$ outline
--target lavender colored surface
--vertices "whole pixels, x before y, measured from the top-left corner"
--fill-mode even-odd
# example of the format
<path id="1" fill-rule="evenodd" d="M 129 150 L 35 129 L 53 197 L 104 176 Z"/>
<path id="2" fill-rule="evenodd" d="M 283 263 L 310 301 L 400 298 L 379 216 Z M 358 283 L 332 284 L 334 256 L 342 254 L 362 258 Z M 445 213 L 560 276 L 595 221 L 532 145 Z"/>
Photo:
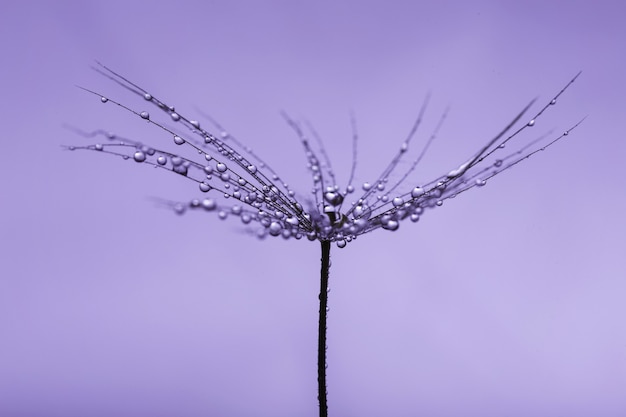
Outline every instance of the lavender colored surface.
<path id="1" fill-rule="evenodd" d="M 242 233 L 238 222 L 220 222 L 215 215 L 194 213 L 181 217 L 152 206 L 147 196 L 186 200 L 199 194 L 196 186 L 172 175 L 94 153 L 63 152 L 58 145 L 89 143 L 61 126 L 64 122 L 87 130 L 101 128 L 156 144 L 166 136 L 74 87 L 76 83 L 117 97 L 121 90 L 87 68 L 96 58 L 193 115 L 195 106 L 211 113 L 305 193 L 310 186 L 299 144 L 277 114 L 282 108 L 312 120 L 326 141 L 340 179 L 347 180 L 350 161 L 349 111 L 356 112 L 361 135 L 359 179 L 372 180 L 402 142 L 427 91 L 434 93 L 426 119 L 433 125 L 448 103 L 453 108 L 440 137 L 417 177 L 428 179 L 455 167 L 503 126 L 535 95 L 546 101 L 581 68 L 585 73 L 535 129 L 560 131 L 588 114 L 590 118 L 562 143 L 426 215 L 418 224 L 402 224 L 398 232 L 376 231 L 332 253 L 328 359 L 329 407 L 331 416 L 621 416 L 626 414 L 626 285 L 623 163 L 626 152 L 623 123 L 626 112 L 623 6 L 620 2 L 341 2 L 174 2 L 7 2 L 0 13 L 2 141 L 0 247 L 0 416 L 317 416 L 315 369 L 319 245 L 305 241 L 255 240 Z"/>

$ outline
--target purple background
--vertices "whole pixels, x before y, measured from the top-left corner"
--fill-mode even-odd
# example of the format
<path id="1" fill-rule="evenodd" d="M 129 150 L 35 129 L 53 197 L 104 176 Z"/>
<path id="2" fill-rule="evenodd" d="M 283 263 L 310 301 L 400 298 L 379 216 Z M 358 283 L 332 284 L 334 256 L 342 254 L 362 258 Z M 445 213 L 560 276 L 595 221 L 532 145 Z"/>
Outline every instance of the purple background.
<path id="1" fill-rule="evenodd" d="M 398 232 L 377 231 L 332 254 L 328 362 L 329 407 L 332 416 L 577 416 L 626 414 L 626 236 L 624 174 L 626 105 L 623 2 L 342 2 L 171 2 L 10 2 L 0 12 L 2 144 L 0 230 L 0 415 L 13 416 L 316 416 L 316 342 L 319 247 L 306 241 L 258 240 L 245 236 L 237 222 L 220 222 L 215 215 L 194 213 L 179 218 L 147 201 L 152 196 L 186 200 L 198 196 L 197 186 L 172 175 L 94 153 L 62 152 L 59 145 L 92 143 L 61 127 L 65 122 L 87 130 L 104 128 L 158 145 L 168 137 L 74 87 L 75 83 L 122 98 L 121 90 L 88 69 L 96 58 L 192 115 L 196 106 L 212 113 L 303 192 L 311 188 L 298 142 L 277 114 L 282 109 L 310 118 L 325 138 L 340 180 L 347 178 L 350 161 L 349 111 L 356 112 L 361 136 L 359 180 L 372 180 L 397 149 L 428 90 L 434 94 L 427 116 L 431 128 L 448 103 L 453 109 L 421 172 L 428 179 L 455 167 L 503 126 L 531 98 L 548 99 L 580 69 L 583 75 L 535 129 L 561 131 L 588 114 L 588 119 L 564 142 L 424 216 L 418 224 L 402 224 Z"/>

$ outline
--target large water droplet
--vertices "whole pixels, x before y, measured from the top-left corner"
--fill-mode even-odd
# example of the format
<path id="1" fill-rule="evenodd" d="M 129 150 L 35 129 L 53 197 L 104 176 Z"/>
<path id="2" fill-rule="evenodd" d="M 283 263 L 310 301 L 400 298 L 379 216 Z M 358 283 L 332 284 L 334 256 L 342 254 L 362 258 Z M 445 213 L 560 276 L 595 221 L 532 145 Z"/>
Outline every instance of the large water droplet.
<path id="1" fill-rule="evenodd" d="M 199 183 L 199 188 L 202 192 L 206 192 L 210 191 L 211 187 L 208 183 L 204 182 L 200 182 L 202 183 Z"/>
<path id="2" fill-rule="evenodd" d="M 369 191 L 371 189 L 372 185 L 370 183 L 366 182 L 364 184 L 363 182 L 362 189 L 365 191 Z"/>
<path id="3" fill-rule="evenodd" d="M 486 180 L 485 180 L 478 178 L 475 180 L 475 184 L 480 187 L 485 185 L 486 184 Z"/>
<path id="4" fill-rule="evenodd" d="M 174 112 L 172 112 L 171 115 L 172 120 L 175 121 L 179 121 L 180 119 L 180 115 L 178 113 Z"/>
<path id="5" fill-rule="evenodd" d="M 163 164 L 164 166 L 167 162 L 167 158 L 166 157 L 161 155 L 157 159 L 157 163 L 162 166 Z"/>
<path id="6" fill-rule="evenodd" d="M 332 191 L 333 192 L 329 191 L 325 193 L 324 194 L 324 200 L 333 206 L 337 206 L 340 205 L 343 201 L 343 196 L 339 193 Z"/>
<path id="7" fill-rule="evenodd" d="M 345 248 L 347 244 L 347 241 L 344 239 L 337 241 L 336 244 L 338 248 Z M 329 292 L 329 289 L 327 289 L 327 292 Z"/>
<path id="8" fill-rule="evenodd" d="M 419 187 L 415 187 L 411 192 L 411 196 L 412 198 L 416 198 L 424 194 L 425 194 L 425 190 L 422 188 L 418 186 Z"/>
<path id="9" fill-rule="evenodd" d="M 527 126 L 531 127 L 535 125 L 535 119 L 530 120 L 527 124 Z"/>
<path id="10" fill-rule="evenodd" d="M 400 197 L 397 197 L 392 200 L 392 203 L 395 208 L 396 207 L 402 206 L 404 203 L 404 199 Z"/>
<path id="11" fill-rule="evenodd" d="M 144 99 L 148 101 L 152 100 L 152 95 L 146 92 L 145 94 L 144 92 Z"/>
<path id="12" fill-rule="evenodd" d="M 189 122 L 194 128 L 198 129 L 200 128 L 200 124 L 199 121 L 194 120 L 190 120 Z"/>
<path id="13" fill-rule="evenodd" d="M 98 151 L 102 151 L 104 148 L 102 144 L 95 144 L 94 149 Z"/>
<path id="14" fill-rule="evenodd" d="M 146 156 L 144 152 L 140 151 L 136 151 L 133 156 L 134 160 L 137 162 L 143 162 L 146 160 Z"/>
<path id="15" fill-rule="evenodd" d="M 101 102 L 103 103 L 107 103 L 108 102 L 108 98 L 104 97 L 103 95 L 101 98 Z"/>
<path id="16" fill-rule="evenodd" d="M 210 211 L 214 210 L 217 206 L 216 202 L 212 199 L 205 199 L 203 200 L 202 201 L 202 206 L 205 210 Z"/>
<path id="17" fill-rule="evenodd" d="M 149 120 L 150 118 L 150 116 L 148 112 L 147 111 L 143 111 L 140 113 L 140 117 L 146 120 Z"/>
<path id="18" fill-rule="evenodd" d="M 249 165 L 247 168 L 249 172 L 254 174 L 255 172 L 256 174 L 257 170 L 256 166 L 252 165 Z"/>
<path id="19" fill-rule="evenodd" d="M 383 229 L 393 231 L 397 230 L 399 227 L 399 222 L 395 220 L 390 220 L 388 221 L 382 225 Z"/>
<path id="20" fill-rule="evenodd" d="M 371 211 L 368 206 L 364 205 L 357 205 L 354 209 L 353 213 L 354 217 L 358 219 L 360 218 L 365 219 L 365 220 L 369 218 L 371 214 Z"/>
<path id="21" fill-rule="evenodd" d="M 282 229 L 282 225 L 278 222 L 272 222 L 269 227 L 269 231 L 270 235 L 275 236 L 279 236 L 277 235 L 281 234 Z"/>
<path id="22" fill-rule="evenodd" d="M 216 166 L 217 171 L 222 173 L 226 171 L 227 170 L 227 166 L 223 163 L 219 162 Z"/>
<path id="23" fill-rule="evenodd" d="M 185 143 L 185 139 L 177 135 L 176 134 L 173 138 L 175 144 L 177 145 L 181 145 Z"/>

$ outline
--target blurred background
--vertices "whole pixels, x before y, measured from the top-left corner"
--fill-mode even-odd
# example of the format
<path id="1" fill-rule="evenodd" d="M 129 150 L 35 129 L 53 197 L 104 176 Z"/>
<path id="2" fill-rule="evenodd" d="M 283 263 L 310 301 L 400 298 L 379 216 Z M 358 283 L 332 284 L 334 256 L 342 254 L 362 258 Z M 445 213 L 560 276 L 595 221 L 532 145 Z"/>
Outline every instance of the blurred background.
<path id="1" fill-rule="evenodd" d="M 325 141 L 341 185 L 347 181 L 351 160 L 350 111 L 356 115 L 360 137 L 357 182 L 372 181 L 397 151 L 429 91 L 433 96 L 414 148 L 423 143 L 446 107 L 452 108 L 436 142 L 412 181 L 419 184 L 457 167 L 511 120 L 533 97 L 547 102 L 580 69 L 584 74 L 534 127 L 533 133 L 561 132 L 587 115 L 585 122 L 563 141 L 475 189 L 391 233 L 380 229 L 332 252 L 328 350 L 329 411 L 331 416 L 622 416 L 626 411 L 626 282 L 623 162 L 626 152 L 621 124 L 626 114 L 623 3 L 615 1 L 588 2 L 244 1 L 164 2 L 131 1 L 7 2 L 0 13 L 2 141 L 0 234 L 0 414 L 8 416 L 317 416 L 316 370 L 319 245 L 307 241 L 257 240 L 247 235 L 237 220 L 221 222 L 214 214 L 190 213 L 181 217 L 154 206 L 151 196 L 184 201 L 200 196 L 197 186 L 183 178 L 94 152 L 67 152 L 61 146 L 94 143 L 63 127 L 65 123 L 85 130 L 104 129 L 157 146 L 171 143 L 169 136 L 74 86 L 84 86 L 122 100 L 130 100 L 122 89 L 90 69 L 96 58 L 192 117 L 205 110 L 264 158 L 304 196 L 311 186 L 300 144 L 278 114 L 281 110 L 311 120 Z M 129 101 L 139 111 L 145 103 Z"/>

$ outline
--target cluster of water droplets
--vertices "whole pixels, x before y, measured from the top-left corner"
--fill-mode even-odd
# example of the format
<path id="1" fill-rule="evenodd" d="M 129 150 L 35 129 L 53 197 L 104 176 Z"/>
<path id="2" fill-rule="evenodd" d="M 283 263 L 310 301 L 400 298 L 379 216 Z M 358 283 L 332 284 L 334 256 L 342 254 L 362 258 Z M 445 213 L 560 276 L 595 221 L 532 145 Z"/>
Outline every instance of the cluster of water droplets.
<path id="1" fill-rule="evenodd" d="M 472 188 L 485 185 L 488 179 L 536 153 L 568 134 L 569 130 L 540 149 L 527 152 L 528 145 L 517 152 L 506 156 L 487 159 L 504 148 L 507 143 L 525 129 L 535 126 L 537 118 L 560 96 L 576 77 L 530 120 L 518 128 L 514 127 L 529 108 L 524 109 L 505 129 L 465 162 L 446 174 L 420 185 L 410 183 L 409 175 L 417 165 L 436 135 L 437 127 L 419 155 L 402 175 L 395 173 L 408 152 L 410 144 L 421 121 L 425 105 L 406 140 L 402 142 L 396 155 L 375 181 L 362 183 L 359 189 L 353 185 L 355 158 L 351 178 L 343 190 L 337 183 L 330 161 L 316 132 L 311 128 L 312 142 L 299 123 L 283 115 L 298 136 L 303 147 L 313 185 L 312 191 L 313 201 L 304 207 L 296 198 L 296 193 L 252 150 L 242 144 L 215 121 L 210 120 L 221 133 L 217 136 L 201 127 L 199 122 L 185 117 L 135 84 L 103 66 L 101 73 L 135 93 L 167 115 L 169 123 L 174 123 L 175 128 L 153 119 L 147 110 L 136 111 L 104 96 L 99 96 L 102 103 L 112 103 L 132 113 L 170 135 L 173 145 L 193 151 L 190 156 L 183 156 L 183 152 L 172 152 L 155 148 L 134 140 L 119 137 L 103 131 L 97 131 L 85 136 L 103 135 L 107 142 L 68 149 L 87 149 L 115 155 L 157 168 L 169 170 L 197 183 L 200 192 L 208 195 L 204 198 L 195 198 L 186 203 L 165 201 L 176 213 L 182 214 L 189 210 L 213 212 L 222 220 L 238 218 L 244 226 L 257 225 L 255 233 L 257 237 L 278 236 L 287 239 L 332 240 L 340 249 L 359 236 L 379 228 L 391 231 L 398 230 L 402 221 L 418 222 L 426 209 L 441 206 L 444 201 Z"/>

